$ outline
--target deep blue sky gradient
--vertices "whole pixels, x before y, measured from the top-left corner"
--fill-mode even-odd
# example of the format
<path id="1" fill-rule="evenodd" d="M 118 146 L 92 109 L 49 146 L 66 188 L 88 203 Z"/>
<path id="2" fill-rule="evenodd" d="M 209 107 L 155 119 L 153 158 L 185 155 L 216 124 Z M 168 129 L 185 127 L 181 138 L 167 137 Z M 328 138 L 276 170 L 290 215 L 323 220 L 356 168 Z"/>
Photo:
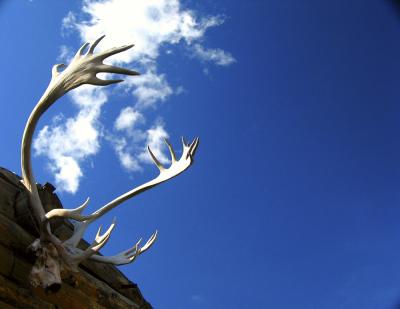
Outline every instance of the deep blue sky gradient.
<path id="1" fill-rule="evenodd" d="M 220 69 L 200 63 L 186 56 L 183 46 L 176 46 L 174 56 L 160 58 L 160 71 L 166 73 L 172 85 L 183 85 L 187 91 L 183 95 L 173 97 L 153 114 L 164 116 L 173 143 L 178 147 L 180 135 L 202 138 L 194 167 L 172 181 L 126 203 L 105 219 L 106 225 L 114 214 L 118 220 L 117 229 L 103 252 L 112 254 L 129 246 L 141 236 L 148 237 L 156 227 L 161 235 L 153 248 L 132 265 L 122 267 L 123 271 L 140 286 L 144 295 L 155 308 L 171 309 L 222 308 L 371 309 L 400 308 L 400 148 L 400 77 L 400 15 L 393 2 L 380 0 L 326 1 L 309 0 L 207 1 L 182 3 L 204 15 L 225 14 L 228 18 L 223 25 L 210 30 L 206 40 L 207 46 L 223 48 L 233 54 L 238 62 L 228 68 Z M 79 10 L 80 1 L 3 1 L 0 7 L 0 66 L 2 70 L 0 77 L 0 165 L 19 173 L 19 146 L 25 122 L 36 101 L 46 87 L 61 44 L 77 47 L 81 44 L 76 34 L 64 38 L 60 34 L 61 20 L 69 10 Z M 157 173 L 150 165 L 145 173 L 129 175 L 121 169 L 111 147 L 104 142 L 101 152 L 84 166 L 85 176 L 77 195 L 61 194 L 65 207 L 75 207 L 91 195 L 92 210 Z M 129 103 L 127 98 L 116 94 L 103 110 L 102 121 L 105 127 L 111 127 L 120 109 Z M 64 98 L 42 120 L 40 128 L 59 112 L 71 117 L 77 110 Z M 34 169 L 39 182 L 52 181 L 45 158 L 34 158 Z M 208 76 L 201 72 L 205 66 L 211 71 Z"/>

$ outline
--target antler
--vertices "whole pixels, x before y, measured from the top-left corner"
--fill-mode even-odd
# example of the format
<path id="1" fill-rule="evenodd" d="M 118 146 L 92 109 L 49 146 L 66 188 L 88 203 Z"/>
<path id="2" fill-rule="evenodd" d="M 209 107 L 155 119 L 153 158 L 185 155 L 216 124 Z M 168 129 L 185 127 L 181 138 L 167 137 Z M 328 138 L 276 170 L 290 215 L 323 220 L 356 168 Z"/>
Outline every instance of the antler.
<path id="1" fill-rule="evenodd" d="M 103 64 L 104 60 L 111 56 L 129 49 L 134 45 L 127 45 L 107 50 L 98 54 L 93 53 L 95 48 L 104 37 L 104 35 L 95 40 L 92 44 L 87 43 L 83 44 L 74 57 L 69 65 L 61 64 L 54 65 L 52 71 L 52 78 L 48 87 L 43 95 L 33 110 L 26 124 L 23 136 L 21 148 L 21 162 L 23 183 L 31 193 L 31 201 L 34 214 L 39 223 L 45 215 L 36 187 L 36 184 L 31 165 L 31 147 L 33 135 L 37 124 L 43 113 L 59 98 L 69 91 L 84 84 L 103 86 L 121 82 L 124 80 L 103 80 L 98 78 L 95 74 L 102 73 L 115 73 L 134 76 L 139 74 L 138 72 L 113 66 Z M 63 72 L 59 72 L 60 68 L 65 68 Z M 87 47 L 88 51 L 84 53 Z"/>
<path id="2" fill-rule="evenodd" d="M 97 77 L 97 73 L 114 73 L 133 76 L 140 74 L 135 71 L 109 65 L 102 63 L 106 58 L 129 49 L 134 45 L 127 45 L 107 50 L 94 55 L 94 49 L 105 36 L 101 36 L 91 44 L 85 43 L 78 51 L 69 65 L 59 64 L 53 66 L 50 84 L 30 115 L 24 131 L 21 149 L 21 161 L 23 182 L 30 193 L 30 199 L 34 215 L 40 226 L 40 237 L 30 247 L 35 251 L 38 258 L 31 273 L 31 279 L 34 284 L 39 284 L 50 290 L 57 290 L 61 284 L 59 272 L 62 264 L 71 269 L 76 269 L 79 263 L 86 259 L 90 259 L 100 262 L 118 265 L 130 263 L 152 246 L 157 237 L 157 231 L 151 236 L 144 246 L 140 247 L 141 239 L 132 247 L 113 256 L 101 256 L 96 254 L 108 241 L 115 226 L 115 219 L 105 233 L 100 236 L 101 226 L 99 229 L 94 241 L 86 250 L 82 250 L 77 247 L 88 225 L 123 202 L 147 190 L 180 174 L 192 164 L 194 155 L 199 143 L 198 137 L 189 145 L 182 139 L 183 149 L 181 158 L 177 160 L 173 149 L 168 140 L 164 140 L 171 154 L 171 165 L 167 169 L 163 166 L 148 147 L 150 155 L 160 172 L 157 177 L 123 194 L 89 215 L 83 215 L 82 213 L 89 203 L 89 198 L 80 206 L 74 209 L 53 209 L 46 214 L 40 200 L 31 166 L 31 144 L 34 131 L 41 116 L 56 100 L 69 91 L 84 84 L 104 86 L 120 82 L 123 80 L 104 80 Z M 57 217 L 78 221 L 75 225 L 73 234 L 67 241 L 62 241 L 53 234 L 50 228 L 49 221 Z M 52 258 L 56 250 L 60 258 L 56 256 L 54 264 L 60 266 L 50 270 L 46 259 Z"/>
<path id="3" fill-rule="evenodd" d="M 171 154 L 171 164 L 168 169 L 164 168 L 148 146 L 148 150 L 155 164 L 159 169 L 160 173 L 157 177 L 145 183 L 118 197 L 86 217 L 80 214 L 88 204 L 89 199 L 82 205 L 74 209 L 69 210 L 63 209 L 53 209 L 45 215 L 44 225 L 51 219 L 57 217 L 62 217 L 82 221 L 77 225 L 71 238 L 65 241 L 63 245 L 70 247 L 76 247 L 89 224 L 125 201 L 153 187 L 178 175 L 188 168 L 193 162 L 193 158 L 199 143 L 198 137 L 188 146 L 182 137 L 183 150 L 181 158 L 177 160 L 173 149 L 169 142 L 165 140 Z M 131 248 L 115 256 L 110 257 L 98 256 L 93 255 L 90 258 L 95 260 L 118 265 L 130 263 L 139 255 L 149 249 L 156 239 L 157 235 L 157 230 L 149 239 L 144 247 L 138 248 L 140 241 L 136 244 L 136 251 Z"/>

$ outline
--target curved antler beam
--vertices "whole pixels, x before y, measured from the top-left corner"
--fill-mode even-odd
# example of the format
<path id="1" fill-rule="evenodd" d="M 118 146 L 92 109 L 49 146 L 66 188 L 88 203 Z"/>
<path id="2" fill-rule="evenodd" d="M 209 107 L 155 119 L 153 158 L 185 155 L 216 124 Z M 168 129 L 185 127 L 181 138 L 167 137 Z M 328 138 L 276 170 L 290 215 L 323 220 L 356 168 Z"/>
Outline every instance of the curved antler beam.
<path id="1" fill-rule="evenodd" d="M 59 98 L 69 91 L 84 84 L 104 86 L 120 82 L 124 80 L 103 80 L 98 78 L 95 74 L 102 73 L 115 73 L 134 76 L 139 74 L 138 72 L 126 69 L 103 64 L 103 62 L 106 58 L 129 49 L 135 45 L 127 45 L 107 50 L 98 54 L 93 53 L 95 48 L 104 37 L 104 34 L 91 44 L 85 43 L 78 51 L 68 66 L 64 64 L 58 64 L 52 67 L 52 78 L 45 92 L 31 113 L 24 130 L 21 148 L 21 162 L 23 183 L 31 193 L 31 201 L 34 214 L 37 221 L 40 223 L 45 214 L 37 191 L 35 179 L 32 171 L 31 160 L 31 146 L 34 132 L 40 118 L 47 109 Z M 90 47 L 86 53 L 83 52 L 89 45 Z M 60 73 L 59 68 L 66 68 Z"/>

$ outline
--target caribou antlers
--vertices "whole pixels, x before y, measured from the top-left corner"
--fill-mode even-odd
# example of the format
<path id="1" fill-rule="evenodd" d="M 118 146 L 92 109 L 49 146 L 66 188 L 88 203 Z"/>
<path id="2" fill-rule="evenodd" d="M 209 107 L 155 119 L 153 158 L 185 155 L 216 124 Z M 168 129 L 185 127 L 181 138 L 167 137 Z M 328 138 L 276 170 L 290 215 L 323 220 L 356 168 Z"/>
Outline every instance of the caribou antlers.
<path id="1" fill-rule="evenodd" d="M 94 49 L 104 37 L 103 35 L 91 44 L 85 43 L 78 51 L 69 65 L 59 64 L 53 66 L 50 84 L 30 115 L 25 128 L 21 148 L 21 161 L 23 182 L 30 193 L 30 200 L 34 215 L 40 227 L 40 237 L 33 242 L 30 247 L 35 253 L 37 258 L 31 273 L 31 281 L 33 285 L 44 287 L 46 291 L 56 292 L 61 286 L 61 269 L 77 270 L 77 266 L 84 260 L 89 259 L 105 263 L 120 265 L 133 262 L 138 256 L 150 248 L 156 239 L 157 231 L 150 237 L 144 246 L 140 247 L 141 239 L 132 247 L 118 254 L 109 257 L 96 254 L 107 242 L 115 225 L 115 219 L 105 233 L 101 235 L 101 226 L 93 242 L 86 250 L 80 250 L 77 246 L 89 224 L 117 206 L 130 198 L 176 176 L 184 171 L 192 164 L 194 155 L 199 142 L 198 138 L 188 145 L 182 138 L 183 149 L 181 158 L 177 160 L 173 149 L 169 142 L 165 141 L 171 154 L 171 164 L 169 168 L 164 168 L 148 147 L 149 153 L 160 172 L 157 177 L 145 183 L 118 197 L 89 215 L 82 215 L 83 211 L 89 203 L 89 199 L 82 205 L 74 209 L 53 209 L 46 214 L 40 200 L 31 166 L 31 146 L 33 134 L 40 117 L 55 101 L 69 91 L 84 84 L 104 86 L 120 82 L 123 80 L 102 80 L 97 77 L 96 73 L 114 73 L 133 76 L 140 74 L 135 71 L 109 65 L 102 63 L 106 58 L 129 49 L 134 45 L 128 45 L 110 49 L 94 55 Z M 73 234 L 67 241 L 62 241 L 53 234 L 50 228 L 49 221 L 57 216 L 77 221 Z M 65 69 L 60 72 L 61 68 Z"/>

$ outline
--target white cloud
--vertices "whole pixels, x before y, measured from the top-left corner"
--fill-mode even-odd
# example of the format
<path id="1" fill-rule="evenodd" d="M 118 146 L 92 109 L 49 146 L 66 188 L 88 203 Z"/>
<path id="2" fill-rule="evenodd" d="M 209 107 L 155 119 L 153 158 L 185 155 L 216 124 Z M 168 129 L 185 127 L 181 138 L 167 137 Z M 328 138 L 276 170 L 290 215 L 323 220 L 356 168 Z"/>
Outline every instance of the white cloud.
<path id="1" fill-rule="evenodd" d="M 193 42 L 197 42 L 194 47 L 189 49 L 193 54 L 203 60 L 210 60 L 219 65 L 228 65 L 234 61 L 231 55 L 219 49 L 205 49 L 199 43 L 204 37 L 205 33 L 208 28 L 217 26 L 222 24 L 224 20 L 222 16 L 212 16 L 205 18 L 199 18 L 195 12 L 187 9 L 182 9 L 179 0 L 142 0 L 138 1 L 126 0 L 109 0 L 105 1 L 91 0 L 85 0 L 82 9 L 89 17 L 83 20 L 77 20 L 74 14 L 70 12 L 63 20 L 63 29 L 77 29 L 82 41 L 89 42 L 94 40 L 102 34 L 106 34 L 106 38 L 97 48 L 101 50 L 134 42 L 135 47 L 110 59 L 114 63 L 134 63 L 142 72 L 142 76 L 129 79 L 124 86 L 133 89 L 132 93 L 143 106 L 148 107 L 160 101 L 164 101 L 174 93 L 166 78 L 165 74 L 159 73 L 156 65 L 156 61 L 160 54 L 160 49 L 169 45 L 172 46 L 184 41 L 189 48 Z M 166 54 L 171 53 L 171 49 L 167 49 Z"/>
<path id="2" fill-rule="evenodd" d="M 213 62 L 217 65 L 222 66 L 227 66 L 235 62 L 236 61 L 231 54 L 223 50 L 219 49 L 207 49 L 203 47 L 203 46 L 199 44 L 195 44 L 193 47 L 194 53 L 195 56 L 204 61 L 209 61 Z"/>
<path id="3" fill-rule="evenodd" d="M 125 130 L 126 131 L 132 131 L 135 125 L 139 123 L 143 123 L 144 122 L 144 118 L 142 114 L 137 111 L 132 107 L 127 106 L 129 107 L 126 107 L 121 110 L 119 115 L 115 122 L 114 126 L 116 130 L 121 131 Z"/>
<path id="4" fill-rule="evenodd" d="M 110 139 L 114 147 L 114 149 L 119 159 L 122 166 L 127 170 L 131 172 L 138 171 L 142 169 L 140 165 L 138 160 L 133 156 L 130 153 L 128 148 L 127 147 L 127 143 L 125 138 L 112 138 Z"/>
<path id="5" fill-rule="evenodd" d="M 177 95 L 179 95 L 186 92 L 186 89 L 181 85 L 176 88 L 175 93 Z"/>
<path id="6" fill-rule="evenodd" d="M 76 22 L 76 18 L 74 13 L 70 11 L 63 19 L 62 22 L 62 33 L 63 35 L 68 33 L 75 29 L 74 25 Z"/>
<path id="7" fill-rule="evenodd" d="M 77 161 L 74 158 L 66 156 L 62 156 L 57 159 L 55 169 L 54 167 L 53 171 L 55 175 L 56 184 L 60 186 L 63 190 L 74 194 L 77 190 L 79 185 L 79 178 L 83 176 L 82 172 Z"/>
<path id="8" fill-rule="evenodd" d="M 152 65 L 147 68 L 145 73 L 137 77 L 127 80 L 125 86 L 133 88 L 132 93 L 137 100 L 136 106 L 141 109 L 154 106 L 158 102 L 162 102 L 166 100 L 173 92 L 172 88 L 167 82 L 165 74 L 158 74 L 154 65 Z"/>
<path id="9" fill-rule="evenodd" d="M 98 120 L 100 113 L 101 106 L 105 103 L 106 98 L 101 88 L 85 87 L 76 89 L 72 93 L 72 97 L 74 101 L 81 108 L 77 116 L 66 119 L 60 115 L 54 116 L 52 125 L 48 125 L 41 129 L 33 145 L 36 155 L 46 155 L 50 160 L 50 168 L 55 175 L 56 185 L 60 191 L 66 191 L 71 193 L 75 193 L 79 186 L 79 182 L 83 174 L 79 164 L 88 157 L 94 155 L 99 151 L 100 145 L 99 139 L 101 135 L 100 130 L 101 126 Z"/>
<path id="10" fill-rule="evenodd" d="M 85 159 L 96 154 L 99 150 L 102 138 L 110 142 L 124 169 L 131 172 L 141 170 L 141 164 L 150 162 L 145 145 L 149 144 L 160 161 L 164 163 L 169 162 L 163 151 L 163 138 L 169 137 L 164 125 L 159 122 L 150 124 L 151 128 L 145 128 L 147 113 L 157 108 L 158 103 L 166 101 L 173 94 L 178 95 L 185 90 L 184 85 L 171 86 L 165 73 L 161 72 L 158 66 L 158 57 L 164 52 L 165 57 L 174 54 L 173 46 L 180 44 L 196 57 L 204 61 L 210 61 L 217 65 L 226 66 L 234 62 L 232 55 L 220 49 L 208 49 L 202 45 L 207 29 L 221 25 L 225 19 L 220 16 L 209 16 L 204 18 L 190 9 L 182 8 L 179 0 L 82 0 L 81 12 L 69 12 L 62 21 L 62 35 L 68 35 L 77 32 L 83 42 L 90 42 L 105 33 L 106 37 L 96 49 L 100 51 L 105 49 L 130 43 L 134 43 L 136 47 L 111 57 L 107 62 L 137 69 L 143 75 L 125 79 L 127 80 L 116 88 L 126 94 L 130 94 L 135 98 L 134 105 L 122 109 L 115 122 L 113 134 L 109 130 L 103 136 L 99 119 L 102 107 L 108 100 L 110 93 L 105 88 L 81 87 L 71 93 L 70 97 L 79 110 L 77 116 L 67 119 L 63 118 L 64 123 L 56 121 L 41 130 L 35 144 L 36 154 L 47 156 L 50 160 L 50 168 L 55 174 L 58 189 L 70 192 L 76 192 L 84 172 L 81 166 Z M 64 60 L 71 58 L 71 47 L 61 45 L 59 59 Z"/>
<path id="11" fill-rule="evenodd" d="M 107 102 L 108 98 L 106 91 L 106 89 L 102 87 L 98 87 L 90 85 L 83 85 L 78 88 L 74 89 L 70 94 L 74 103 L 80 108 L 89 111 L 93 110 L 93 112 L 98 111 L 99 113 L 103 104 Z"/>
<path id="12" fill-rule="evenodd" d="M 223 17 L 215 16 L 199 19 L 193 11 L 189 10 L 181 10 L 180 0 L 143 0 L 139 1 L 125 0 L 109 0 L 105 1 L 91 0 L 85 0 L 82 8 L 83 12 L 87 14 L 89 18 L 81 21 L 77 21 L 73 13 L 69 13 L 63 22 L 63 27 L 68 29 L 75 28 L 78 30 L 83 41 L 91 41 L 97 38 L 101 34 L 107 34 L 108 40 L 103 44 L 103 48 L 109 48 L 115 46 L 126 44 L 127 40 L 131 40 L 135 45 L 135 49 L 116 56 L 116 61 L 129 62 L 146 58 L 154 59 L 158 57 L 160 47 L 166 44 L 176 44 L 183 40 L 189 44 L 194 41 L 202 38 L 208 28 L 220 25 L 223 21 Z"/>

